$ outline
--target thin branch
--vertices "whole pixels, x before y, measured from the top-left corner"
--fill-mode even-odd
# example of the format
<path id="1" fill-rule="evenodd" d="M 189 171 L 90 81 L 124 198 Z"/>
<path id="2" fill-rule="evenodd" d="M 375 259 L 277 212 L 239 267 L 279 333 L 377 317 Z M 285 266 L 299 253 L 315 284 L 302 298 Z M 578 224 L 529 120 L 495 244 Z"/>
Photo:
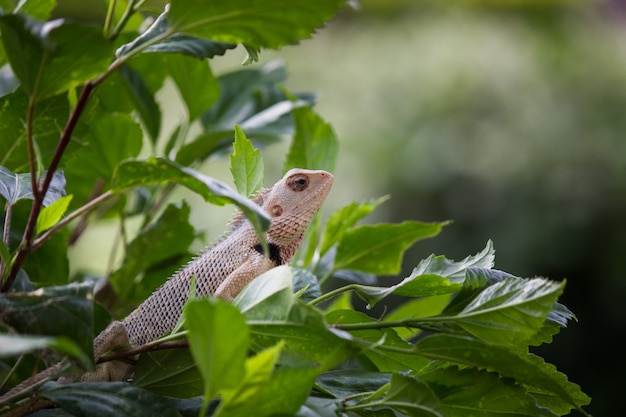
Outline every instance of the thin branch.
<path id="1" fill-rule="evenodd" d="M 116 350 L 107 353 L 100 357 L 97 362 L 98 364 L 109 361 L 131 358 L 139 354 L 151 351 L 179 348 L 184 348 L 188 347 L 188 341 L 185 339 L 178 339 L 188 332 L 181 332 L 174 335 L 159 339 L 142 345 L 132 346 L 124 349 Z"/>

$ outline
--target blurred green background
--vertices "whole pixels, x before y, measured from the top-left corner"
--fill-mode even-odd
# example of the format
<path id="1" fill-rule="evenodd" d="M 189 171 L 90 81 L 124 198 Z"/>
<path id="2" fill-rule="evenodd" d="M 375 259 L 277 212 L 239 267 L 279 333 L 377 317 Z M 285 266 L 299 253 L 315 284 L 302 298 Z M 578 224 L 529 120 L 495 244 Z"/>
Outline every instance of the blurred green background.
<path id="1" fill-rule="evenodd" d="M 455 220 L 438 238 L 419 243 L 405 258 L 406 273 L 424 257 L 434 252 L 457 260 L 481 250 L 489 238 L 495 242 L 498 268 L 520 276 L 544 276 L 569 282 L 562 300 L 580 319 L 555 337 L 554 344 L 535 349 L 594 399 L 587 410 L 596 416 L 625 415 L 621 395 L 626 386 L 625 358 L 626 282 L 624 267 L 626 244 L 626 1 L 478 1 L 361 0 L 361 12 L 347 10 L 312 39 L 278 52 L 262 52 L 260 65 L 276 58 L 284 59 L 290 73 L 289 89 L 319 92 L 318 112 L 335 127 L 341 148 L 329 209 L 357 199 L 392 196 L 370 221 Z M 268 184 L 280 174 L 285 145 L 267 148 Z M 215 61 L 216 73 L 238 68 L 245 54 L 238 49 Z M 86 10 L 99 12 L 92 1 L 61 4 L 60 15 L 86 16 Z M 209 168 L 210 173 L 222 178 L 230 177 L 224 161 Z M 224 226 L 221 217 L 214 228 L 218 234 Z"/>

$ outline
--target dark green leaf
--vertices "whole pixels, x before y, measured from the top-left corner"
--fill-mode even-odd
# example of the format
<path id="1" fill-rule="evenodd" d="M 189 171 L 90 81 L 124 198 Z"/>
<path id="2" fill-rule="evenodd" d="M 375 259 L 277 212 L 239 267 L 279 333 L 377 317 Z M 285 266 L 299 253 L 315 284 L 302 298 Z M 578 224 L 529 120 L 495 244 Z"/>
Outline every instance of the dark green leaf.
<path id="1" fill-rule="evenodd" d="M 199 117 L 213 105 L 219 97 L 219 85 L 216 78 L 214 77 L 208 64 L 207 60 L 201 60 L 191 59 L 180 56 L 168 56 L 165 62 L 167 67 L 169 76 L 173 79 L 187 107 L 190 121 L 194 121 Z"/>
<path id="2" fill-rule="evenodd" d="M 64 230 L 55 234 L 45 241 L 43 245 L 29 255 L 24 263 L 23 268 L 28 274 L 32 282 L 40 286 L 57 285 L 62 285 L 68 283 L 70 276 L 68 254 L 68 231 Z"/>
<path id="3" fill-rule="evenodd" d="M 247 354 L 249 332 L 244 317 L 234 306 L 220 299 L 205 298 L 188 301 L 184 309 L 185 325 L 189 332 L 187 336 L 191 352 L 204 381 L 204 396 L 206 400 L 213 398 L 221 391 L 236 388 L 241 382 L 245 375 L 245 368 L 244 364 Z"/>
<path id="4" fill-rule="evenodd" d="M 509 345 L 509 346 L 524 344 L 541 328 L 549 312 L 563 290 L 565 283 L 558 283 L 539 278 L 534 279 L 508 279 L 490 286 L 485 289 L 470 303 L 460 312 L 451 316 L 444 315 L 436 318 L 451 322 L 454 326 L 458 326 L 476 337 L 491 343 Z"/>
<path id="5" fill-rule="evenodd" d="M 543 326 L 535 336 L 529 341 L 529 345 L 536 346 L 545 343 L 551 343 L 554 335 L 558 333 L 562 327 L 566 327 L 569 320 L 576 319 L 575 315 L 565 306 L 557 302 L 554 304 L 553 308 L 548 315 Z"/>
<path id="6" fill-rule="evenodd" d="M 371 200 L 363 202 L 354 202 L 335 211 L 329 218 L 324 229 L 320 245 L 320 257 L 324 254 L 334 245 L 341 240 L 346 231 L 352 227 L 361 219 L 369 214 L 379 205 L 388 199 L 388 197 L 383 197 L 376 200 Z"/>
<path id="7" fill-rule="evenodd" d="M 379 346 L 403 349 L 407 351 L 411 351 L 412 345 L 400 338 L 394 329 L 389 328 L 385 329 L 375 329 L 357 330 L 349 331 L 353 336 L 367 342 L 368 348 L 364 349 L 362 353 L 365 356 L 377 367 L 380 372 L 386 372 L 408 370 L 419 370 L 428 364 L 428 360 L 412 353 L 404 353 L 382 349 L 378 349 Z M 326 314 L 326 319 L 329 324 L 334 325 L 350 323 L 375 323 L 376 320 L 362 313 L 351 310 L 335 310 Z"/>
<path id="8" fill-rule="evenodd" d="M 78 204 L 84 204 L 93 193 L 95 184 L 101 181 L 102 189 L 108 189 L 115 169 L 123 160 L 137 156 L 142 148 L 142 134 L 141 129 L 138 125 L 130 116 L 119 113 L 98 113 L 89 123 L 86 131 L 80 141 L 83 146 L 73 153 L 66 165 L 65 171 L 71 191 L 76 196 Z"/>
<path id="9" fill-rule="evenodd" d="M 116 291 L 117 297 L 125 304 L 130 304 L 142 301 L 150 295 L 157 287 L 163 283 L 168 276 L 163 274 L 156 282 L 146 282 L 143 274 L 151 268 L 159 267 L 160 270 L 172 259 L 178 259 L 179 255 L 187 255 L 187 251 L 195 237 L 194 229 L 189 223 L 190 208 L 184 201 L 180 207 L 170 204 L 156 221 L 140 232 L 134 240 L 128 245 L 126 254 L 123 264 L 110 277 L 110 281 Z"/>
<path id="10" fill-rule="evenodd" d="M 33 193 L 30 173 L 15 174 L 5 167 L 0 166 L 0 194 L 6 199 L 9 204 L 15 204 L 18 200 L 25 199 L 33 199 Z M 56 171 L 54 174 L 48 190 L 43 201 L 43 206 L 48 206 L 60 198 L 65 195 L 65 187 L 66 181 L 62 171 Z M 40 180 L 48 173 L 44 172 Z"/>
<path id="11" fill-rule="evenodd" d="M 451 294 L 444 294 L 437 296 L 431 296 L 413 299 L 403 303 L 384 316 L 383 321 L 388 322 L 392 322 L 406 319 L 411 317 L 418 318 L 434 316 L 440 314 L 450 300 Z M 421 330 L 413 328 L 400 327 L 395 329 L 399 336 L 406 340 L 408 340 L 416 336 Z"/>
<path id="12" fill-rule="evenodd" d="M 122 57 L 139 51 L 144 52 L 167 53 L 178 53 L 188 55 L 197 58 L 211 58 L 218 55 L 222 55 L 229 49 L 233 49 L 237 45 L 211 41 L 181 34 L 170 34 L 167 19 L 167 11 L 159 16 L 147 30 L 131 42 L 120 47 L 116 52 L 116 57 Z"/>
<path id="13" fill-rule="evenodd" d="M 15 172 L 23 172 L 28 171 L 28 151 L 24 120 L 25 115 L 27 112 L 28 98 L 21 88 L 0 98 L 0 139 L 0 165 L 5 167 Z M 60 133 L 67 120 L 69 112 L 68 102 L 66 96 L 56 96 L 39 102 L 35 109 L 34 117 L 33 136 L 36 143 L 38 154 L 41 158 L 44 165 L 48 163 L 56 148 Z"/>
<path id="14" fill-rule="evenodd" d="M 62 337 L 69 339 L 76 343 L 83 353 L 81 357 L 86 368 L 93 368 L 93 348 L 92 344 L 93 334 L 93 297 L 91 284 L 73 284 L 57 287 L 45 287 L 33 292 L 25 293 L 9 293 L 0 295 L 0 310 L 2 314 L 0 318 L 0 324 L 22 334 Z"/>
<path id="15" fill-rule="evenodd" d="M 171 349 L 167 350 L 150 352 L 142 355 L 135 369 L 135 375 L 133 379 L 133 383 L 138 386 L 157 394 L 169 397 L 184 398 L 189 398 L 203 394 L 203 384 L 202 377 L 196 366 L 192 356 L 188 349 Z"/>
<path id="16" fill-rule="evenodd" d="M 143 79 L 141 75 L 129 66 L 125 65 L 118 69 L 122 77 L 123 84 L 141 120 L 153 143 L 157 141 L 161 126 L 161 112 L 156 100 L 153 92 Z"/>
<path id="17" fill-rule="evenodd" d="M 78 86 L 104 72 L 110 63 L 112 49 L 110 44 L 103 39 L 101 32 L 98 28 L 63 22 L 59 20 L 43 23 L 33 20 L 22 15 L 6 15 L 0 17 L 0 28 L 5 51 L 15 75 L 20 79 L 24 88 L 30 96 L 40 100 Z"/>
<path id="18" fill-rule="evenodd" d="M 521 386 L 509 379 L 500 378 L 497 374 L 471 368 L 460 369 L 453 366 L 449 366 L 418 374 L 421 381 L 428 382 L 441 401 L 442 409 L 448 417 L 466 417 L 469 409 L 482 416 L 489 417 L 507 416 L 526 417 L 556 417 L 556 415 L 547 409 L 537 405 L 535 399 Z"/>
<path id="19" fill-rule="evenodd" d="M 78 417 L 90 417 L 96 415 L 100 417 L 117 417 L 121 416 L 150 417 L 157 415 L 161 417 L 180 417 L 180 414 L 161 397 L 148 391 L 124 382 L 100 382 L 90 383 L 84 382 L 64 385 L 53 382 L 48 382 L 40 390 L 43 396 L 53 401 L 63 409 Z"/>
<path id="20" fill-rule="evenodd" d="M 467 365 L 496 372 L 502 376 L 512 378 L 521 383 L 537 387 L 557 395 L 574 407 L 578 407 L 588 404 L 591 400 L 581 391 L 579 386 L 568 381 L 565 375 L 557 371 L 554 366 L 546 363 L 540 358 L 534 355 L 520 352 L 514 352 L 502 346 L 491 345 L 474 338 L 444 334 L 437 334 L 418 341 L 415 346 L 416 353 L 435 360 L 443 360 Z"/>
<path id="21" fill-rule="evenodd" d="M 404 251 L 414 243 L 419 240 L 434 236 L 439 233 L 444 223 L 424 223 L 412 221 L 396 224 L 384 224 L 359 226 L 346 231 L 338 246 L 334 269 L 350 269 L 377 274 L 397 274 L 400 270 L 401 261 Z"/>
<path id="22" fill-rule="evenodd" d="M 297 296 L 301 301 L 306 303 L 322 295 L 320 286 L 317 277 L 307 269 L 292 267 L 294 278 L 293 289 Z"/>
<path id="23" fill-rule="evenodd" d="M 336 398 L 341 398 L 379 390 L 384 385 L 390 382 L 390 373 L 373 372 L 356 369 L 343 369 L 341 370 L 335 370 L 323 373 L 316 379 L 316 386 L 322 389 Z"/>
<path id="24" fill-rule="evenodd" d="M 255 194 L 263 185 L 263 175 L 264 171 L 263 158 L 260 151 L 254 148 L 253 144 L 249 140 L 239 126 L 235 125 L 235 140 L 233 144 L 234 149 L 230 159 L 230 169 L 236 186 L 239 193 L 249 197 Z"/>
<path id="25" fill-rule="evenodd" d="M 319 169 L 325 170 L 331 172 L 334 170 L 338 149 L 338 141 L 332 127 L 327 123 L 309 107 L 304 106 L 292 110 L 295 128 L 295 132 L 285 165 L 285 171 L 294 168 Z"/>
<path id="26" fill-rule="evenodd" d="M 215 179 L 162 158 L 151 158 L 145 161 L 129 161 L 121 164 L 117 167 L 112 186 L 114 192 L 121 192 L 130 188 L 154 184 L 160 184 L 172 181 L 181 184 L 204 197 L 208 201 L 217 204 L 223 204 L 231 202 L 241 209 L 254 226 L 259 235 L 268 229 L 270 222 L 270 217 L 258 205 L 237 193 L 225 184 Z"/>
<path id="27" fill-rule="evenodd" d="M 195 0 L 173 0 L 171 4 L 169 19 L 171 27 L 176 31 L 222 42 L 247 44 L 257 46 L 276 48 L 310 37 L 314 30 L 320 27 L 336 13 L 343 6 L 344 0 L 319 0 L 313 4 L 306 0 L 259 0 L 252 2 L 245 0 L 234 0 L 227 2 L 206 2 Z"/>
<path id="28" fill-rule="evenodd" d="M 364 401 L 358 404 L 361 407 L 365 406 L 374 407 L 390 407 L 398 410 L 410 416 L 417 417 L 445 417 L 440 401 L 427 384 L 413 377 L 403 374 L 393 373 L 388 387 L 382 398 L 376 398 L 381 394 L 375 393 L 369 401 Z"/>

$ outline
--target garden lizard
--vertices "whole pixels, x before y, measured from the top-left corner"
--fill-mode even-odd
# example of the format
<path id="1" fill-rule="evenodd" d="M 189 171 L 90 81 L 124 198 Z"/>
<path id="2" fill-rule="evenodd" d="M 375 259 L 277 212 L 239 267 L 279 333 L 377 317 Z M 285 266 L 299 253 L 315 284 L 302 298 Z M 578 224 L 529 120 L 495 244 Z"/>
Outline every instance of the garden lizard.
<path id="1" fill-rule="evenodd" d="M 230 301 L 253 279 L 272 268 L 289 262 L 295 253 L 311 220 L 325 199 L 333 183 L 333 176 L 326 171 L 316 170 L 292 169 L 272 187 L 259 192 L 253 201 L 263 208 L 271 217 L 271 224 L 266 236 L 269 250 L 267 256 L 251 223 L 242 213 L 238 213 L 231 222 L 229 231 L 213 245 L 208 248 L 176 273 L 122 321 L 114 321 L 94 339 L 94 354 L 96 361 L 105 353 L 113 349 L 131 345 L 140 345 L 154 340 L 172 331 L 178 322 L 190 290 L 192 278 L 194 276 L 197 296 L 216 296 Z M 83 381 L 103 381 L 126 380 L 132 375 L 133 365 L 117 360 L 99 364 L 95 372 L 85 373 L 79 378 Z"/>

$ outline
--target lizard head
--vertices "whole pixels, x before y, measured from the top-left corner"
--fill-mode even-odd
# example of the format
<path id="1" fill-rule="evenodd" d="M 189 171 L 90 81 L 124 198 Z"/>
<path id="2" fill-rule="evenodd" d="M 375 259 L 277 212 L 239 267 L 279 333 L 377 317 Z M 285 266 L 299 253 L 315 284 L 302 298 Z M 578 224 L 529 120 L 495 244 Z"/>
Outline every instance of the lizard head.
<path id="1" fill-rule="evenodd" d="M 294 244 L 299 244 L 310 222 L 331 189 L 334 179 L 333 175 L 326 171 L 318 170 L 292 169 L 286 173 L 284 177 L 263 195 L 258 202 L 271 216 L 272 222 L 267 234 L 268 242 L 282 246 Z"/>

